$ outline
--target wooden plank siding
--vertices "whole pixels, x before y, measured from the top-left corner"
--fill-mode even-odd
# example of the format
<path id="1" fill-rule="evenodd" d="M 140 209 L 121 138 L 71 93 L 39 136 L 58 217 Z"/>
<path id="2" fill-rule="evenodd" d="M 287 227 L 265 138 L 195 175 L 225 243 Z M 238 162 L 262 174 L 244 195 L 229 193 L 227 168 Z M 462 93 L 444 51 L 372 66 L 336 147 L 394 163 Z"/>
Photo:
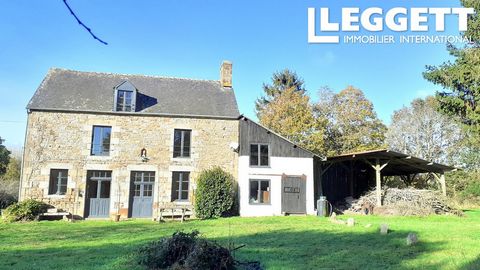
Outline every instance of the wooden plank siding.
<path id="1" fill-rule="evenodd" d="M 293 143 L 272 132 L 260 125 L 246 118 L 242 118 L 239 122 L 240 142 L 239 156 L 250 156 L 250 144 L 255 143 L 264 143 L 269 145 L 270 156 L 275 157 L 287 157 L 310 158 L 314 156 L 312 153 L 297 146 Z"/>

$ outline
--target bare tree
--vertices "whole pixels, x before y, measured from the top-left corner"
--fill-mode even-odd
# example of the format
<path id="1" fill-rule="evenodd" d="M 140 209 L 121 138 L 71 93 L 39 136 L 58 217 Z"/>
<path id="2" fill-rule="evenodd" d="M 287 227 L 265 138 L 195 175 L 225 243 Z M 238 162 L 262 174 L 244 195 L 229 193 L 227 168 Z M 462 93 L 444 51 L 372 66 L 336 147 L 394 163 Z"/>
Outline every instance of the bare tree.
<path id="1" fill-rule="evenodd" d="M 386 141 L 390 149 L 407 153 L 427 160 L 454 165 L 458 163 L 462 150 L 461 144 L 463 137 L 463 133 L 460 126 L 453 118 L 445 116 L 437 111 L 438 105 L 435 97 L 428 97 L 425 99 L 417 99 L 411 102 L 410 106 L 406 107 L 394 112 L 388 132 Z"/>

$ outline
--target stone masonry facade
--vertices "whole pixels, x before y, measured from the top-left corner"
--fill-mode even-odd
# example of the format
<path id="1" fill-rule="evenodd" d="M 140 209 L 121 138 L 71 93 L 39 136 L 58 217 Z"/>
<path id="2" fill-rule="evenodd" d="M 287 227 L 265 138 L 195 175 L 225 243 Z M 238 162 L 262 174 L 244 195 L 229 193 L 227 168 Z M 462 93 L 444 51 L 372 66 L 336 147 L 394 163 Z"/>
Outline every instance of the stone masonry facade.
<path id="1" fill-rule="evenodd" d="M 189 201 L 177 204 L 192 204 L 194 197 L 195 179 L 202 170 L 218 165 L 237 178 L 238 155 L 229 146 L 238 140 L 238 121 L 234 119 L 197 118 L 181 117 L 152 116 L 125 114 L 80 113 L 73 112 L 30 111 L 28 119 L 20 199 L 32 198 L 40 200 L 84 218 L 87 170 L 107 170 L 113 172 L 110 190 L 110 216 L 118 213 L 124 218 L 128 216 L 131 171 L 155 171 L 155 180 L 153 196 L 153 216 L 157 216 L 159 207 L 171 204 L 172 171 L 190 171 Z M 109 156 L 91 156 L 92 131 L 94 126 L 112 126 Z M 191 158 L 173 158 L 173 149 L 174 129 L 191 129 Z M 67 191 L 65 195 L 48 195 L 50 173 L 50 169 L 68 169 Z M 141 160 L 141 151 L 144 147 L 147 151 L 148 161 Z"/>

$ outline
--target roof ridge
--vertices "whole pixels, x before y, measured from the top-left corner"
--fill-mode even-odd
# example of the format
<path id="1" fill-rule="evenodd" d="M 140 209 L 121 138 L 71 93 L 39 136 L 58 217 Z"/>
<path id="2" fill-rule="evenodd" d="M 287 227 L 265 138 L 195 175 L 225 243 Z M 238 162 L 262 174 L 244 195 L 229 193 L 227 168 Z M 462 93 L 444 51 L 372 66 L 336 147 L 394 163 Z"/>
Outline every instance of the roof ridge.
<path id="1" fill-rule="evenodd" d="M 87 74 L 101 75 L 120 76 L 129 76 L 144 77 L 149 78 L 170 79 L 181 80 L 198 81 L 219 83 L 221 81 L 219 80 L 214 80 L 202 79 L 192 78 L 178 77 L 164 76 L 156 75 L 136 74 L 118 73 L 108 72 L 86 71 L 75 70 L 71 69 L 55 67 L 51 67 L 49 71 L 50 74 L 50 71 L 64 71 L 80 73 Z"/>

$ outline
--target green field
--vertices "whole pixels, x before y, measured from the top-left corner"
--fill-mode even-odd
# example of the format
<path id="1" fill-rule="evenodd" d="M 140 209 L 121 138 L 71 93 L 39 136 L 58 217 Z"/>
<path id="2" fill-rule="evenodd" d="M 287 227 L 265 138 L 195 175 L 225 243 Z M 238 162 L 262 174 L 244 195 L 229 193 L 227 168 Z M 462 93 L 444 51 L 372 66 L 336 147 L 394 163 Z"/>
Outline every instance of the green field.
<path id="1" fill-rule="evenodd" d="M 18 224 L 0 224 L 0 269 L 140 269 L 134 262 L 133 255 L 136 248 L 146 242 L 170 235 L 177 230 L 199 230 L 203 236 L 223 244 L 233 241 L 236 245 L 245 244 L 246 246 L 236 252 L 236 258 L 241 260 L 260 261 L 266 269 L 480 269 L 480 210 L 466 212 L 466 217 L 440 216 L 422 217 L 393 217 L 355 216 L 357 224 L 353 227 L 335 224 L 324 218 L 308 217 L 230 218 L 205 221 L 155 223 L 143 220 L 133 220 L 116 223 L 107 221 L 85 221 L 70 223 L 61 221 L 37 222 Z M 420 242 L 414 246 L 407 246 L 405 238 L 410 231 L 418 234 Z M 385 236 L 378 233 L 379 223 L 388 223 L 392 232 Z"/>

